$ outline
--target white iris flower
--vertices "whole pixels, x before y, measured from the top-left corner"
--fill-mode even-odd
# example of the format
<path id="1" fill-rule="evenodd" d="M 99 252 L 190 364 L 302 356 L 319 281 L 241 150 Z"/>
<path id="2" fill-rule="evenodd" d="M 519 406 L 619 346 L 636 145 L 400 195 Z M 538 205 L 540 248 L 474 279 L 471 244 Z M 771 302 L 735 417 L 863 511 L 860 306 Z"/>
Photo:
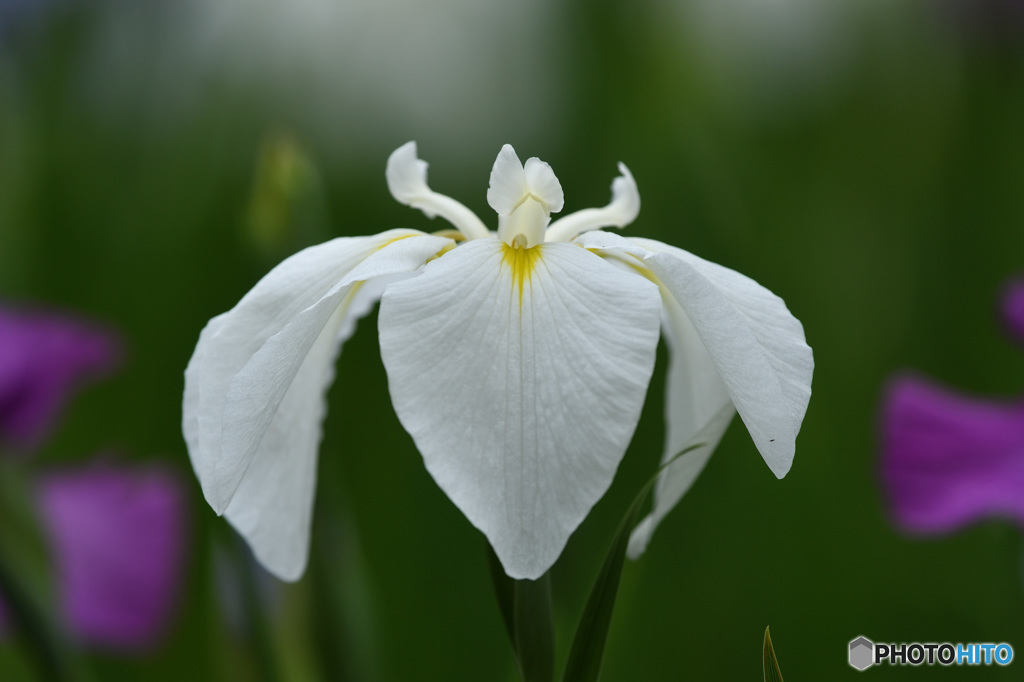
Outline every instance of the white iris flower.
<path id="1" fill-rule="evenodd" d="M 747 277 L 663 243 L 591 230 L 629 225 L 641 203 L 633 177 L 621 163 L 608 206 L 583 210 L 550 222 L 563 205 L 563 190 L 549 165 L 532 157 L 523 166 L 510 145 L 503 147 L 492 169 L 487 201 L 500 217 L 493 233 L 464 205 L 427 187 L 427 167 L 410 142 L 390 155 L 385 176 L 396 200 L 448 221 L 459 231 L 433 235 L 401 228 L 373 236 L 340 238 L 300 251 L 271 270 L 233 309 L 209 321 L 185 372 L 183 427 L 190 456 L 208 502 L 246 538 L 258 559 L 282 580 L 297 580 L 306 564 L 325 395 L 342 342 L 354 331 L 355 323 L 379 299 L 379 339 L 394 408 L 440 488 L 488 539 L 510 577 L 537 579 L 556 561 L 569 537 L 610 484 L 636 426 L 654 364 L 659 334 L 663 329 L 670 351 L 665 459 L 696 442 L 705 444 L 671 464 L 660 476 L 653 511 L 632 534 L 630 553 L 642 553 L 656 525 L 691 486 L 737 410 L 763 458 L 779 478 L 788 473 L 810 393 L 813 359 L 802 328 L 781 299 Z"/>

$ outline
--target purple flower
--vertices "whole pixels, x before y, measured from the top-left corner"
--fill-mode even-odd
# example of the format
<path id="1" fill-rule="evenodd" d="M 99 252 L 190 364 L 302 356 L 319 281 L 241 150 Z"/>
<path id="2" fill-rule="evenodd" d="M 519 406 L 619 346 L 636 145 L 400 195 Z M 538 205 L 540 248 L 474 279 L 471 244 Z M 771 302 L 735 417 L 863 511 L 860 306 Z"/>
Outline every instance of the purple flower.
<path id="1" fill-rule="evenodd" d="M 117 364 L 119 344 L 114 334 L 93 324 L 58 315 L 0 309 L 0 441 L 28 449 L 36 447 L 48 431 L 70 394 L 86 380 L 108 374 Z"/>
<path id="2" fill-rule="evenodd" d="M 134 649 L 150 647 L 159 639 L 176 605 L 185 541 L 185 501 L 181 483 L 173 473 L 156 467 L 133 469 L 96 465 L 76 470 L 48 474 L 39 481 L 40 511 L 56 565 L 63 615 L 75 635 L 84 642 L 121 649 Z"/>
<path id="3" fill-rule="evenodd" d="M 1002 314 L 1004 326 L 1007 333 L 1020 343 L 1024 343 L 1024 276 L 1010 282 L 1004 289 L 1001 299 Z"/>
<path id="4" fill-rule="evenodd" d="M 58 603 L 69 631 L 80 641 L 110 649 L 135 650 L 154 646 L 171 617 L 178 595 L 185 548 L 186 502 L 182 484 L 174 473 L 158 467 L 135 467 L 94 464 L 45 473 L 35 478 L 34 491 L 41 529 L 51 551 Z M 120 344 L 113 334 L 90 323 L 62 316 L 0 309 L 0 439 L 29 448 L 36 445 L 50 428 L 63 404 L 83 380 L 107 373 L 117 364 Z M 4 608 L 0 602 L 0 630 L 4 620 Z"/>
<path id="5" fill-rule="evenodd" d="M 1016 519 L 1024 526 L 1024 402 L 1000 402 L 960 396 L 920 378 L 905 376 L 891 382 L 883 409 L 882 473 L 895 521 L 906 530 L 931 533 L 948 532 L 985 516 L 1002 516 Z"/>
<path id="6" fill-rule="evenodd" d="M 1024 526 L 1024 400 L 1003 401 L 962 396 L 920 377 L 902 376 L 891 381 L 882 406 L 881 445 L 881 471 L 895 523 L 908 531 L 926 533 L 946 533 L 983 517 L 998 516 L 1013 519 Z M 1003 318 L 1009 330 L 1024 341 L 1024 280 L 1019 280 L 1008 286 L 1002 299 Z"/>

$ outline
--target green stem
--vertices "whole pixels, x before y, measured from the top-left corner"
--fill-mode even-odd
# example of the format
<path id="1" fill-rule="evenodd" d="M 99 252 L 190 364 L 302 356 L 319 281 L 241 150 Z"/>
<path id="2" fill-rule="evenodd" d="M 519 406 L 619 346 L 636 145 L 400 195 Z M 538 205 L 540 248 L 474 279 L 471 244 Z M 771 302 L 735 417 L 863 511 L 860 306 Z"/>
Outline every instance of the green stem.
<path id="1" fill-rule="evenodd" d="M 515 655 L 520 677 L 524 682 L 549 682 L 554 679 L 555 640 L 550 579 L 548 572 L 535 581 L 513 579 L 507 576 L 498 558 L 492 548 L 488 546 L 489 566 L 496 596 L 506 630 Z"/>
<path id="2" fill-rule="evenodd" d="M 520 673 L 523 682 L 551 682 L 554 678 L 555 650 L 555 640 L 550 579 L 549 574 L 546 573 L 536 581 L 518 580 L 515 584 L 514 609 L 514 633 Z"/>

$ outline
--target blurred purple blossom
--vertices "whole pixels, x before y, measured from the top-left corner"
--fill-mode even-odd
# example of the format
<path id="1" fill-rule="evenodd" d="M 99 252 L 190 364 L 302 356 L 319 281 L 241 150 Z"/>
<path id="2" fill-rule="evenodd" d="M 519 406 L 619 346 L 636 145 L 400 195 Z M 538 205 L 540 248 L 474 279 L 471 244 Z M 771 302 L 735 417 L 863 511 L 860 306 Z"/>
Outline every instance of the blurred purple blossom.
<path id="1" fill-rule="evenodd" d="M 1012 518 L 1024 525 L 1024 402 L 1001 402 L 961 396 L 920 378 L 905 375 L 891 382 L 883 409 L 882 455 L 883 477 L 895 521 L 906 530 L 928 533 L 948 532 L 983 517 L 1000 516 Z"/>
<path id="2" fill-rule="evenodd" d="M 55 314 L 19 311 L 0 308 L 0 441 L 28 449 L 35 448 L 48 432 L 68 398 L 85 381 L 109 374 L 117 365 L 120 345 L 115 335 L 93 323 Z"/>
<path id="3" fill-rule="evenodd" d="M 1004 289 L 1001 301 L 1003 323 L 1007 333 L 1020 343 L 1024 344 L 1024 276 L 1011 281 Z"/>
<path id="4" fill-rule="evenodd" d="M 38 485 L 40 511 L 56 567 L 63 614 L 73 633 L 83 642 L 121 649 L 147 648 L 157 642 L 172 614 L 177 601 L 185 544 L 185 495 L 179 479 L 169 471 L 157 467 L 134 468 L 96 465 L 44 475 Z"/>
<path id="5" fill-rule="evenodd" d="M 998 400 L 960 395 L 921 377 L 906 375 L 891 380 L 882 405 L 881 443 L 881 473 L 894 521 L 907 531 L 925 533 L 945 533 L 984 517 L 998 516 L 1013 519 L 1024 526 L 1024 400 Z M 1002 315 L 1008 330 L 1024 342 L 1024 278 L 1008 284 L 1001 301 Z"/>
<path id="6" fill-rule="evenodd" d="M 158 466 L 136 466 L 97 463 L 39 474 L 34 480 L 34 498 L 42 531 L 51 551 L 59 608 L 72 635 L 81 642 L 115 650 L 138 650 L 154 646 L 171 618 L 178 598 L 186 544 L 186 497 L 177 474 Z M 111 373 L 119 361 L 121 343 L 115 334 L 92 323 L 65 315 L 0 308 L 0 442 L 15 444 L 27 449 L 37 446 L 55 422 L 61 407 L 84 381 Z M 0 631 L 4 623 L 4 608 L 0 602 Z"/>

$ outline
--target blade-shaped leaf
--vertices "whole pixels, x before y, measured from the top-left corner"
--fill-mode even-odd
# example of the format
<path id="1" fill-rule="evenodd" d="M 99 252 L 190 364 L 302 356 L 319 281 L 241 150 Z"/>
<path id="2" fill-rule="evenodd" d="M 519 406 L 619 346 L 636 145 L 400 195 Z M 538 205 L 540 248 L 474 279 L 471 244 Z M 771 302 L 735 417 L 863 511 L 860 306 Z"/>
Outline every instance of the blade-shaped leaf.
<path id="1" fill-rule="evenodd" d="M 775 654 L 770 635 L 770 630 L 767 626 L 764 637 L 763 652 L 763 660 L 764 682 L 783 682 L 783 680 Z"/>
<path id="2" fill-rule="evenodd" d="M 21 640 L 32 655 L 42 678 L 63 681 L 88 679 L 88 672 L 75 656 L 69 637 L 59 617 L 49 559 L 41 529 L 28 491 L 33 490 L 31 483 L 20 468 L 3 461 L 0 453 L 0 533 L 0 591 L 12 623 L 15 636 Z"/>
<path id="3" fill-rule="evenodd" d="M 642 487 L 620 523 L 592 589 L 576 632 L 562 682 L 595 682 L 599 676 L 606 642 L 630 535 L 638 520 L 646 498 L 662 471 L 680 457 L 704 445 L 698 442 L 685 449 L 660 467 L 656 473 Z"/>

